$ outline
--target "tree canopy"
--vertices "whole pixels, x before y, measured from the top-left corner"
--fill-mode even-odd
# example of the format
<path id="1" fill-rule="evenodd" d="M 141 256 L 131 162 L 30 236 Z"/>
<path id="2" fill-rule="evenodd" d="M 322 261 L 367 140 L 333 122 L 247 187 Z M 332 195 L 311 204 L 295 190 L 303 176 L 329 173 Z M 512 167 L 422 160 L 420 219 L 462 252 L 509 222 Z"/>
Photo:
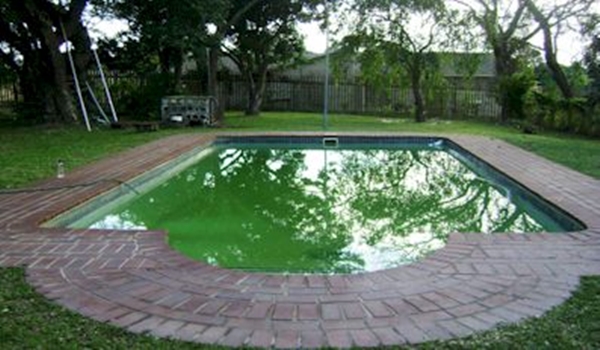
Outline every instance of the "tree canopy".
<path id="1" fill-rule="evenodd" d="M 522 114 L 519 110 L 512 107 L 523 105 L 518 100 L 515 104 L 514 97 L 522 100 L 523 96 L 516 97 L 514 93 L 515 89 L 525 91 L 532 85 L 524 79 L 521 70 L 530 63 L 532 54 L 536 49 L 532 44 L 532 39 L 541 33 L 543 37 L 543 51 L 546 64 L 552 76 L 565 98 L 573 98 L 573 90 L 556 57 L 557 53 L 555 42 L 556 37 L 575 20 L 587 16 L 594 0 L 578 0 L 543 3 L 538 0 L 520 0 L 516 2 L 503 0 L 478 0 L 472 1 L 450 0 L 464 10 L 471 21 L 479 27 L 485 39 L 485 44 L 494 53 L 502 113 L 501 120 L 506 121 L 511 116 Z"/>
<path id="2" fill-rule="evenodd" d="M 77 115 L 70 94 L 66 59 L 60 48 L 66 42 L 65 35 L 69 40 L 74 51 L 75 64 L 80 71 L 84 71 L 89 61 L 89 51 L 90 41 L 87 30 L 82 21 L 82 14 L 88 2 L 87 0 L 71 0 L 64 3 L 47 0 L 26 0 L 22 1 L 10 1 L 0 3 L 0 60 L 18 75 L 22 94 L 25 99 L 25 104 L 29 109 L 31 118 L 54 122 L 59 121 L 63 122 L 77 120 Z"/>
<path id="3" fill-rule="evenodd" d="M 168 78 L 164 87 L 164 94 L 180 91 L 185 60 L 207 61 L 207 88 L 209 94 L 219 96 L 218 72 L 221 55 L 227 55 L 238 67 L 248 87 L 247 114 L 257 114 L 265 97 L 266 80 L 271 70 L 285 68 L 299 61 L 303 54 L 303 39 L 297 30 L 296 23 L 308 19 L 324 21 L 329 16 L 323 5 L 327 3 L 346 37 L 341 40 L 342 47 L 361 63 L 365 79 L 371 82 L 407 82 L 414 98 L 414 120 L 424 121 L 426 104 L 423 92 L 439 71 L 440 53 L 446 51 L 491 52 L 495 57 L 496 83 L 503 121 L 522 115 L 528 91 L 534 87 L 536 67 L 542 60 L 562 99 L 567 100 L 594 95 L 574 86 L 579 82 L 557 61 L 558 47 L 556 41 L 567 30 L 586 29 L 590 45 L 582 64 L 590 78 L 590 90 L 594 91 L 596 50 L 598 14 L 593 0 L 559 0 L 552 2 L 537 0 L 341 0 L 337 1 L 319 0 L 180 0 L 176 5 L 166 0 L 25 0 L 0 2 L 0 60 L 4 68 L 17 75 L 21 92 L 34 115 L 48 121 L 76 121 L 77 112 L 69 86 L 71 79 L 63 48 L 68 47 L 74 55 L 77 71 L 84 75 L 89 61 L 90 38 L 82 17 L 90 8 L 93 15 L 121 18 L 128 23 L 128 29 L 116 38 L 101 40 L 99 44 L 103 61 L 112 68 L 143 73 L 159 72 Z M 541 38 L 541 47 L 534 45 L 534 38 Z"/>
<path id="4" fill-rule="evenodd" d="M 302 15 L 304 2 L 296 0 L 288 0 L 286 1 L 262 1 L 243 15 L 241 19 L 231 29 L 229 33 L 230 41 L 223 46 L 224 53 L 235 62 L 247 83 L 248 95 L 248 102 L 245 114 L 255 115 L 259 113 L 265 91 L 267 76 L 270 70 L 287 68 L 302 60 L 304 52 L 304 46 L 301 37 L 296 28 L 296 23 Z"/>
<path id="5" fill-rule="evenodd" d="M 354 1 L 349 8 L 356 16 L 347 29 L 351 33 L 343 41 L 343 46 L 350 50 L 352 55 L 358 56 L 363 69 L 363 74 L 367 80 L 376 81 L 381 78 L 398 80 L 404 78 L 409 81 L 415 103 L 414 117 L 417 122 L 425 121 L 425 106 L 422 93 L 424 81 L 427 77 L 427 73 L 437 70 L 437 58 L 433 53 L 442 46 L 445 36 L 441 34 L 447 21 L 447 14 L 443 1 L 380 0 L 378 1 Z M 418 25 L 422 29 L 414 32 L 413 28 Z"/>

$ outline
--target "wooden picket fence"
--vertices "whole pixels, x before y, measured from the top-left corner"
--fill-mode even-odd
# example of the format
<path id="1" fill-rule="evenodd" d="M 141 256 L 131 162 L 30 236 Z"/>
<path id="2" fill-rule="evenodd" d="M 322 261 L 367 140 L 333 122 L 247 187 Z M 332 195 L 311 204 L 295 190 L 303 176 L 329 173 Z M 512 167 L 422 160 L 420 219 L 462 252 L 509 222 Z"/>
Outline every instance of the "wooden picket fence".
<path id="1" fill-rule="evenodd" d="M 16 103 L 20 101 L 19 98 L 18 87 L 16 86 L 16 82 L 10 82 L 6 83 L 0 83 L 0 105 L 11 105 Z"/>
<path id="2" fill-rule="evenodd" d="M 332 79 L 329 89 L 329 110 L 333 113 L 364 114 L 409 115 L 414 107 L 412 92 L 408 87 L 393 86 L 383 89 L 356 81 L 344 81 L 337 79 Z M 497 119 L 500 114 L 500 108 L 490 83 L 463 86 L 451 81 L 445 88 L 430 89 L 423 91 L 426 101 L 426 109 L 428 118 L 468 118 Z M 292 77 L 273 77 L 268 81 L 262 109 L 266 111 L 323 112 L 325 85 L 322 77 Z M 218 100 L 228 110 L 243 110 L 247 104 L 248 94 L 244 80 L 237 75 L 221 79 Z M 148 79 L 136 75 L 113 72 L 107 72 L 106 77 L 115 101 L 126 98 L 133 90 L 138 89 L 148 83 Z M 199 79 L 183 78 L 182 85 L 184 94 L 197 95 L 206 95 L 206 83 Z M 20 100 L 13 83 L 0 84 L 0 103 L 13 103 Z M 97 72 L 90 72 L 88 79 L 98 96 L 103 96 L 102 86 Z M 159 99 L 156 103 L 158 111 L 160 103 Z"/>
<path id="3" fill-rule="evenodd" d="M 340 81 L 333 80 L 329 87 L 329 109 L 332 113 L 409 115 L 414 107 L 414 101 L 412 92 L 409 88 L 394 86 L 384 89 L 379 88 L 358 82 Z M 446 88 L 429 89 L 423 92 L 426 100 L 427 111 L 428 117 L 447 118 L 459 118 L 463 117 L 493 119 L 499 117 L 500 109 L 494 93 L 488 89 L 471 89 L 452 85 Z M 319 112 L 323 111 L 325 86 L 321 78 L 304 78 L 295 80 L 281 79 L 270 79 L 267 84 L 265 97 L 262 110 L 273 111 L 313 112 Z M 220 88 L 220 100 L 225 102 L 228 109 L 244 109 L 247 99 L 247 91 L 244 81 L 240 79 L 230 79 L 221 83 Z"/>

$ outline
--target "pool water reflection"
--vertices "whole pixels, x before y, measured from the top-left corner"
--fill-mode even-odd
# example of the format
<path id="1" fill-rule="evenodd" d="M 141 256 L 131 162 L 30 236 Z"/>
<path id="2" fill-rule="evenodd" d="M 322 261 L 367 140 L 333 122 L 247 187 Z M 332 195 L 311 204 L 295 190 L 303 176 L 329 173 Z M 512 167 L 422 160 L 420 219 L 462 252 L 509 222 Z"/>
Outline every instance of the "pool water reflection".
<path id="1" fill-rule="evenodd" d="M 168 231 L 168 241 L 173 248 L 190 257 L 224 267 L 250 270 L 301 273 L 351 273 L 389 268 L 412 262 L 443 246 L 451 232 L 532 232 L 560 230 L 560 226 L 511 194 L 510 190 L 486 180 L 444 148 L 411 145 L 401 149 L 297 149 L 286 147 L 239 146 L 217 148 L 205 158 L 153 189 L 93 220 L 91 227 L 111 229 L 164 229 Z"/>

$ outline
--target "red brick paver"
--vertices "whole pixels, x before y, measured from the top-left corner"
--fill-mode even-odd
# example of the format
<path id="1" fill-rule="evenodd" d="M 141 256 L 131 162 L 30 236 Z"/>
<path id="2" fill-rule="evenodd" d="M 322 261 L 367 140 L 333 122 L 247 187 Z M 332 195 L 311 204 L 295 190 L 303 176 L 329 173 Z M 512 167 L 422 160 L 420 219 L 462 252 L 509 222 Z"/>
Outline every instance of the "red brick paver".
<path id="1" fill-rule="evenodd" d="M 224 345 L 293 348 L 376 346 L 418 342 L 464 336 L 494 327 L 501 322 L 516 322 L 530 316 L 538 316 L 564 301 L 578 285 L 580 276 L 600 273 L 600 182 L 500 141 L 480 137 L 454 136 L 451 140 L 581 220 L 588 228 L 580 232 L 557 234 L 506 234 L 484 235 L 452 234 L 447 245 L 419 263 L 378 272 L 346 276 L 252 274 L 227 270 L 188 260 L 166 246 L 163 232 L 78 230 L 39 227 L 42 222 L 181 154 L 209 144 L 216 135 L 184 135 L 157 141 L 70 173 L 65 179 L 52 179 L 32 186 L 42 188 L 86 183 L 74 189 L 0 195 L 0 266 L 27 266 L 27 280 L 49 299 L 96 320 L 106 321 L 137 333 L 148 331 L 157 336 Z"/>

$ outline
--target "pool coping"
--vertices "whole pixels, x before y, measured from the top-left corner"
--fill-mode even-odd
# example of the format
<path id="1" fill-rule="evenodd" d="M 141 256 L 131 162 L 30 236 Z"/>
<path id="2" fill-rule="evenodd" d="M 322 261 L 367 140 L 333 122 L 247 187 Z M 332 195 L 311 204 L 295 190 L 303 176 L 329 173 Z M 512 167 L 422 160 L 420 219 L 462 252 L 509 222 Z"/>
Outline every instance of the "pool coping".
<path id="1" fill-rule="evenodd" d="M 26 266 L 28 280 L 38 291 L 56 302 L 93 319 L 109 322 L 134 332 L 149 332 L 155 335 L 212 344 L 285 348 L 330 346 L 337 347 L 394 345 L 460 337 L 543 313 L 564 301 L 578 285 L 580 276 L 600 273 L 600 181 L 574 171 L 499 140 L 476 136 L 387 133 L 227 133 L 177 135 L 156 141 L 73 171 L 63 179 L 49 179 L 31 187 L 56 187 L 86 183 L 90 186 L 0 196 L 0 266 Z M 40 228 L 40 224 L 55 215 L 198 146 L 211 144 L 216 136 L 247 136 L 273 135 L 316 136 L 424 136 L 448 139 L 580 220 L 587 226 L 587 230 L 561 234 L 510 234 L 484 235 L 452 234 L 447 245 L 421 262 L 389 270 L 353 275 L 288 275 L 248 273 L 223 269 L 192 261 L 171 250 L 165 243 L 163 231 L 111 231 Z"/>

